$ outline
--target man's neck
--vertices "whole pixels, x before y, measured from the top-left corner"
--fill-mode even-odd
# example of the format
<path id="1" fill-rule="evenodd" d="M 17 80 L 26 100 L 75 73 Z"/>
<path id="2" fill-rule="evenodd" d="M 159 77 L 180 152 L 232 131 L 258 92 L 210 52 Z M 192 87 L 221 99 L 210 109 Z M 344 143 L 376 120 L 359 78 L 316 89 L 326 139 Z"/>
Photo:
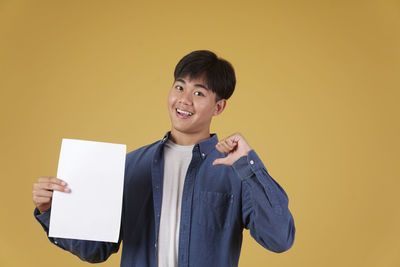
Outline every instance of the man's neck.
<path id="1" fill-rule="evenodd" d="M 198 143 L 209 138 L 210 136 L 210 132 L 196 133 L 193 134 L 183 133 L 172 129 L 169 137 L 174 143 L 179 145 L 186 146 L 193 145 Z"/>

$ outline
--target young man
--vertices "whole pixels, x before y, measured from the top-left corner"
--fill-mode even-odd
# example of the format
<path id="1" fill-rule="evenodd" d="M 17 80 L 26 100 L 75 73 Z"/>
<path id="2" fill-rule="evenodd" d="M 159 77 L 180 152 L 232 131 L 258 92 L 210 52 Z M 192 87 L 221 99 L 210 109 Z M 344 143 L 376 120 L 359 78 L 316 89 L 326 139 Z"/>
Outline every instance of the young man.
<path id="1" fill-rule="evenodd" d="M 174 76 L 175 80 L 168 97 L 168 108 L 171 121 L 171 129 L 161 140 L 127 154 L 126 162 L 120 239 L 118 243 L 99 242 L 56 238 L 49 238 L 52 243 L 76 255 L 83 260 L 94 262 L 104 261 L 113 253 L 117 251 L 123 240 L 121 266 L 237 266 L 241 247 L 243 228 L 249 229 L 255 240 L 267 249 L 276 252 L 282 252 L 290 248 L 294 240 L 295 230 L 294 222 L 288 207 L 288 199 L 286 193 L 269 175 L 262 162 L 239 132 L 219 141 L 216 134 L 209 134 L 212 117 L 220 114 L 226 106 L 226 101 L 233 93 L 236 81 L 234 71 L 230 63 L 218 57 L 210 51 L 201 50 L 192 52 L 181 59 L 175 69 Z M 71 191 L 62 180 L 52 177 L 42 177 L 34 184 L 33 199 L 36 206 L 34 214 L 46 232 L 48 232 L 52 191 L 56 190 L 66 192 Z"/>

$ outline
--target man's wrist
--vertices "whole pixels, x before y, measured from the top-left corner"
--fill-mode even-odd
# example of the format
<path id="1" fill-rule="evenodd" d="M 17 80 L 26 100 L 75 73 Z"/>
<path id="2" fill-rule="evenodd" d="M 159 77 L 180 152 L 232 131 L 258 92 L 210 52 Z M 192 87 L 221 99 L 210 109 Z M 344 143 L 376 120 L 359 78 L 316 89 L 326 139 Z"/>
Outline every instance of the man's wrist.
<path id="1" fill-rule="evenodd" d="M 253 172 L 249 165 L 248 160 L 248 155 L 244 155 L 235 161 L 232 165 L 233 168 L 239 177 L 243 180 L 253 175 Z"/>

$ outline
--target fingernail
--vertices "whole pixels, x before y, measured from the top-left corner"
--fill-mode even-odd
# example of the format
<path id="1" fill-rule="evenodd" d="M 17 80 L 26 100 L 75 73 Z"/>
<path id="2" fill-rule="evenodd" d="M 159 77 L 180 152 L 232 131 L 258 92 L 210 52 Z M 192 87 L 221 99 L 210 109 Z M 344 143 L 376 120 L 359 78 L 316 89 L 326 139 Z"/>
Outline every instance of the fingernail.
<path id="1" fill-rule="evenodd" d="M 66 182 L 62 181 L 61 184 L 65 186 L 66 184 Z"/>
<path id="2" fill-rule="evenodd" d="M 68 188 L 65 188 L 64 190 L 65 192 L 69 192 L 72 191 Z"/>

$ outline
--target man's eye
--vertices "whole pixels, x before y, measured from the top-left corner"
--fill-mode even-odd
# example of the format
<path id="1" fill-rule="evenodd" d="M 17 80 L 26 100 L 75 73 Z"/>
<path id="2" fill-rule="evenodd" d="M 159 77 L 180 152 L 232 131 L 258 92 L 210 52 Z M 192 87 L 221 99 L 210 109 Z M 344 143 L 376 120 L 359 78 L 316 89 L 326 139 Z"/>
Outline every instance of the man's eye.
<path id="1" fill-rule="evenodd" d="M 182 89 L 183 91 L 183 87 L 178 85 L 177 84 L 176 89 L 181 91 Z"/>
<path id="2" fill-rule="evenodd" d="M 196 96 L 203 96 L 205 95 L 201 92 L 197 91 L 194 93 Z"/>

